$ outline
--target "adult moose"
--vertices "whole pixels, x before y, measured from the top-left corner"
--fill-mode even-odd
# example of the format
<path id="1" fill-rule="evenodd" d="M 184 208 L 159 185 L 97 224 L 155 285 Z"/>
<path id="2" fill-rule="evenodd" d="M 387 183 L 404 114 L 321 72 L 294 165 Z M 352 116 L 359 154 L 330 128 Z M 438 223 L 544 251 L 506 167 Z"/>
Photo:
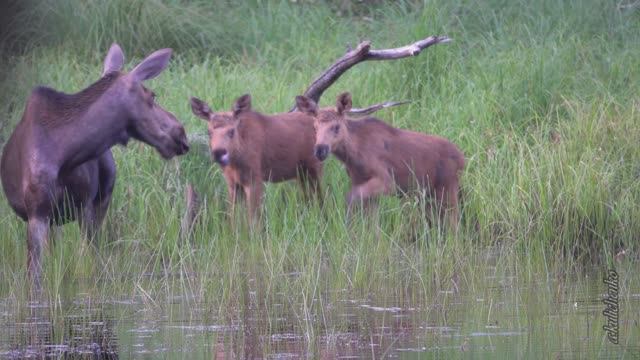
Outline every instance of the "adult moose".
<path id="1" fill-rule="evenodd" d="M 366 202 L 380 195 L 404 194 L 416 189 L 426 189 L 432 197 L 442 219 L 446 218 L 453 230 L 457 229 L 458 219 L 458 204 L 459 176 L 464 167 L 464 156 L 457 146 L 441 137 L 395 128 L 378 119 L 370 117 L 360 120 L 351 120 L 346 116 L 352 105 L 351 95 L 347 92 L 338 96 L 335 108 L 318 109 L 314 101 L 304 96 L 296 97 L 297 109 L 315 118 L 316 139 L 314 149 L 314 155 L 323 162 L 331 152 L 344 164 L 352 184 L 346 199 L 349 211 L 354 204 Z"/>
<path id="2" fill-rule="evenodd" d="M 213 112 L 207 103 L 197 98 L 191 98 L 192 113 L 208 122 L 209 142 L 212 157 L 222 168 L 227 185 L 232 214 L 238 199 L 246 198 L 250 219 L 255 220 L 259 212 L 264 187 L 263 182 L 280 182 L 297 178 L 309 199 L 313 194 L 320 200 L 320 179 L 322 172 L 322 164 L 313 154 L 314 131 L 313 126 L 313 118 L 300 112 L 285 113 L 268 116 L 252 110 L 250 95 L 246 94 L 236 99 L 231 112 Z"/>
<path id="3" fill-rule="evenodd" d="M 161 49 L 151 54 L 128 73 L 121 72 L 124 60 L 123 52 L 117 44 L 112 44 L 105 59 L 102 75 L 98 81 L 76 94 L 65 94 L 46 87 L 35 87 L 28 98 L 22 119 L 16 126 L 3 151 L 0 167 L 2 184 L 10 205 L 19 217 L 27 222 L 28 270 L 31 280 L 39 289 L 41 274 L 41 251 L 48 244 L 49 226 L 76 220 L 90 237 L 103 221 L 110 202 L 116 174 L 115 164 L 110 148 L 116 144 L 126 144 L 131 137 L 153 146 L 166 159 L 186 153 L 189 148 L 184 128 L 174 116 L 156 103 L 154 93 L 143 86 L 143 82 L 159 75 L 166 67 L 171 56 L 171 49 Z"/>

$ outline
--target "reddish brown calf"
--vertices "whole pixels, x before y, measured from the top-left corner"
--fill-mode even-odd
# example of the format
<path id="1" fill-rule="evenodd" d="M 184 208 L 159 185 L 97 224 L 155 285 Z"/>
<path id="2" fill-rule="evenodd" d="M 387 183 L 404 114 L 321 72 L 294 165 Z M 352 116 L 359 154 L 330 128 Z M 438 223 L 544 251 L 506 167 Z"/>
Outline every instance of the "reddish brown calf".
<path id="1" fill-rule="evenodd" d="M 316 131 L 314 155 L 323 162 L 331 152 L 344 164 L 352 183 L 347 199 L 349 211 L 355 203 L 365 202 L 382 194 L 406 193 L 418 189 L 427 189 L 439 211 L 442 218 L 446 215 L 452 228 L 457 228 L 458 220 L 458 206 L 459 176 L 464 167 L 464 156 L 457 146 L 441 137 L 395 128 L 375 118 L 366 118 L 362 120 L 351 120 L 346 117 L 346 113 L 351 109 L 352 102 L 350 93 L 344 93 L 337 97 L 336 109 L 318 109 L 314 101 L 304 96 L 296 97 L 297 109 L 315 118 L 314 126 Z"/>
<path id="2" fill-rule="evenodd" d="M 307 197 L 311 197 L 312 191 L 320 201 L 320 180 L 322 173 L 322 164 L 313 154 L 314 135 L 313 118 L 300 112 L 284 113 L 269 116 L 251 110 L 251 96 L 243 95 L 235 102 L 232 112 L 213 112 L 205 102 L 196 98 L 190 99 L 193 113 L 203 119 L 207 120 L 211 153 L 214 160 L 222 166 L 229 193 L 229 198 L 233 212 L 235 205 L 241 194 L 245 195 L 248 203 L 250 219 L 255 219 L 260 207 L 263 190 L 263 181 L 278 182 L 298 178 Z"/>

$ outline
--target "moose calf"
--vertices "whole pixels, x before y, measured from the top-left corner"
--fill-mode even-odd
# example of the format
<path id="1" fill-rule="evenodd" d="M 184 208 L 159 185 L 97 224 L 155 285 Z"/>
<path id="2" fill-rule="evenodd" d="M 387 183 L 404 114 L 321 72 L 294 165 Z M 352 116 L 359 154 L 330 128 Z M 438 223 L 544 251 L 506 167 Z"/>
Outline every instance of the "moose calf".
<path id="1" fill-rule="evenodd" d="M 250 220 L 254 220 L 259 211 L 263 190 L 263 181 L 278 182 L 298 178 L 307 197 L 311 197 L 310 190 L 321 200 L 320 181 L 322 170 L 322 163 L 313 154 L 314 133 L 312 117 L 299 112 L 277 114 L 269 116 L 251 110 L 251 96 L 247 94 L 237 99 L 231 112 L 213 112 L 205 102 L 196 98 L 190 98 L 193 114 L 207 121 L 211 154 L 214 160 L 223 168 L 223 172 L 228 188 L 232 214 L 238 199 L 244 194 L 247 200 Z"/>
<path id="2" fill-rule="evenodd" d="M 315 101 L 303 96 L 296 96 L 296 103 L 299 110 L 313 117 L 316 134 L 314 153 L 317 159 L 324 161 L 331 152 L 344 164 L 352 183 L 347 197 L 348 213 L 353 205 L 376 197 L 381 194 L 406 193 L 415 188 L 428 190 L 438 209 L 441 219 L 446 216 L 451 227 L 456 230 L 458 222 L 458 204 L 459 176 L 464 167 L 464 156 L 457 146 L 444 138 L 395 128 L 378 119 L 370 117 L 360 120 L 350 120 L 346 115 L 352 107 L 351 94 L 343 93 L 337 97 L 336 109 L 328 108 L 318 109 Z"/>

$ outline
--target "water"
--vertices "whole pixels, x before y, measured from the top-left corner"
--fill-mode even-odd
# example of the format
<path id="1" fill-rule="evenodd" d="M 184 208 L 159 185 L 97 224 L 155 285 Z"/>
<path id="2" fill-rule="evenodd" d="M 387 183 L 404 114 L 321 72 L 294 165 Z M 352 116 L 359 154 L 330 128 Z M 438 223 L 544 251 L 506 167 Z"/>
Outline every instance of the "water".
<path id="1" fill-rule="evenodd" d="M 225 359 L 248 358 L 285 359 L 316 358 L 326 359 L 455 357 L 506 358 L 640 358 L 640 291 L 637 287 L 621 291 L 619 345 L 610 344 L 602 327 L 605 323 L 603 299 L 607 289 L 601 278 L 585 276 L 571 281 L 552 279 L 523 283 L 512 277 L 484 276 L 485 283 L 473 290 L 463 289 L 453 280 L 449 289 L 436 291 L 426 299 L 370 294 L 363 297 L 345 290 L 328 293 L 307 302 L 293 303 L 287 294 L 278 294 L 265 299 L 249 287 L 243 298 L 224 309 L 214 308 L 201 298 L 182 296 L 168 296 L 161 300 L 142 295 L 131 297 L 116 296 L 96 299 L 85 293 L 78 293 L 56 302 L 20 302 L 10 298 L 0 299 L 0 359 L 56 357 L 85 358 L 213 358 Z"/>

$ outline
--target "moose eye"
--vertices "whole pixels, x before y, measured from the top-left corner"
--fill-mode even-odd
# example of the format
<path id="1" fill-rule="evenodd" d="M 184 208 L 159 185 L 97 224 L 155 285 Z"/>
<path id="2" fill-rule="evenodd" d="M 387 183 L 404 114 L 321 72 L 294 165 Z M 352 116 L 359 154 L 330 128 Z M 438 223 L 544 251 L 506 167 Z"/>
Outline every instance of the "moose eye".
<path id="1" fill-rule="evenodd" d="M 339 125 L 335 125 L 331 127 L 331 131 L 335 134 L 338 134 L 339 130 Z"/>
<path id="2" fill-rule="evenodd" d="M 156 95 L 154 92 L 150 92 L 150 95 L 148 99 L 147 100 L 147 104 L 152 107 L 153 107 L 155 103 L 155 99 Z"/>
<path id="3" fill-rule="evenodd" d="M 235 133 L 235 129 L 230 129 L 227 133 L 227 137 L 230 139 L 232 139 L 233 138 Z"/>

